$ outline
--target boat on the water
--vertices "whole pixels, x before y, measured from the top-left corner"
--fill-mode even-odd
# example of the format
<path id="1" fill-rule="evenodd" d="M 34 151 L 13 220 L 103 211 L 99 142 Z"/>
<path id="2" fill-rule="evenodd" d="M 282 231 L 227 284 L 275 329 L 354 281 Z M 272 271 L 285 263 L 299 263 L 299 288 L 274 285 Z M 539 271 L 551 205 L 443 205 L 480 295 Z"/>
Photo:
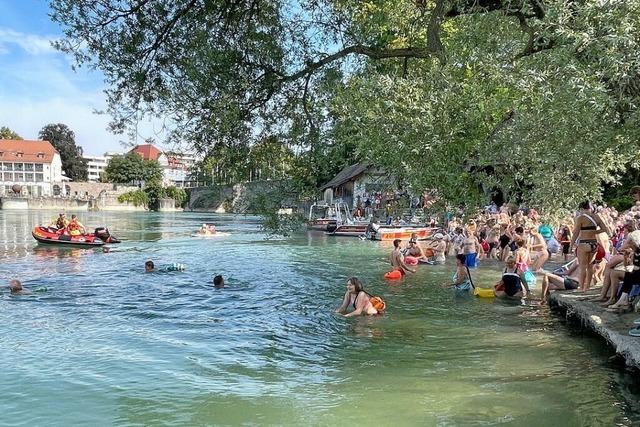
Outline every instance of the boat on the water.
<path id="1" fill-rule="evenodd" d="M 348 224 L 350 223 L 338 224 L 335 228 L 327 230 L 327 234 L 339 236 L 348 236 L 359 237 L 365 235 L 367 231 L 368 223 L 362 223 L 360 222 L 358 223 Z"/>
<path id="2" fill-rule="evenodd" d="M 329 231 L 336 228 L 338 224 L 338 213 L 339 209 L 335 204 L 319 203 L 314 203 L 310 208 L 308 222 L 308 228 L 313 230 L 322 231 Z"/>
<path id="3" fill-rule="evenodd" d="M 90 233 L 78 235 L 72 235 L 65 233 L 61 230 L 54 227 L 35 226 L 32 232 L 32 236 L 40 243 L 45 244 L 66 245 L 92 247 L 102 246 L 106 243 L 119 243 L 121 241 L 109 234 L 108 228 L 100 227 L 95 229 L 94 233 Z"/>
<path id="4" fill-rule="evenodd" d="M 398 239 L 407 240 L 415 233 L 418 240 L 426 240 L 432 235 L 437 228 L 425 227 L 399 226 L 401 227 L 382 226 L 375 230 L 371 230 L 370 235 L 372 240 L 387 241 Z"/>

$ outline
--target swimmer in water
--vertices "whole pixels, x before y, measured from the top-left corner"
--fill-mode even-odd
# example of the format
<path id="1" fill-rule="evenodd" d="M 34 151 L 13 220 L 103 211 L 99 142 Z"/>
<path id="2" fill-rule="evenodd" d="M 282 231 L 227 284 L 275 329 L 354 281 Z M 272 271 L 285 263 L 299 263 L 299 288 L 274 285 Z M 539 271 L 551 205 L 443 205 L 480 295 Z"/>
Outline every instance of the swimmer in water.
<path id="1" fill-rule="evenodd" d="M 222 276 L 223 275 L 216 275 L 213 279 L 213 283 L 215 288 L 218 289 L 224 288 L 225 286 L 224 280 Z"/>
<path id="2" fill-rule="evenodd" d="M 151 260 L 145 261 L 145 273 L 164 272 L 185 271 L 186 268 L 184 264 L 176 263 L 170 264 L 162 267 L 158 269 L 155 268 L 155 263 Z"/>
<path id="3" fill-rule="evenodd" d="M 20 281 L 16 279 L 13 279 L 9 281 L 9 288 L 11 293 L 14 294 L 24 293 L 25 291 Z"/>
<path id="4" fill-rule="evenodd" d="M 361 315 L 374 315 L 379 313 L 373 306 L 370 299 L 370 295 L 365 291 L 361 282 L 358 278 L 352 277 L 347 282 L 347 290 L 344 296 L 342 305 L 336 310 L 336 313 L 342 314 L 346 317 L 351 317 Z M 349 306 L 353 306 L 353 311 L 346 313 Z"/>

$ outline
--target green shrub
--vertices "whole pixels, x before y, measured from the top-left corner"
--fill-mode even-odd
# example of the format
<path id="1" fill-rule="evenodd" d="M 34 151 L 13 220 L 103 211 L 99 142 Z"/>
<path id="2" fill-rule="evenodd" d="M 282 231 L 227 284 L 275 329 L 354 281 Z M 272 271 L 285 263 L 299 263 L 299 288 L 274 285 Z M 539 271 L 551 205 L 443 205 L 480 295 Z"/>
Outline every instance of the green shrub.
<path id="1" fill-rule="evenodd" d="M 146 192 L 140 189 L 138 190 L 130 191 L 118 196 L 118 202 L 123 203 L 129 202 L 134 204 L 134 206 L 149 206 L 149 198 Z"/>
<path id="2" fill-rule="evenodd" d="M 173 186 L 168 186 L 165 190 L 167 197 L 174 199 L 175 203 L 175 207 L 184 207 L 186 204 L 188 196 L 186 191 L 184 189 Z"/>

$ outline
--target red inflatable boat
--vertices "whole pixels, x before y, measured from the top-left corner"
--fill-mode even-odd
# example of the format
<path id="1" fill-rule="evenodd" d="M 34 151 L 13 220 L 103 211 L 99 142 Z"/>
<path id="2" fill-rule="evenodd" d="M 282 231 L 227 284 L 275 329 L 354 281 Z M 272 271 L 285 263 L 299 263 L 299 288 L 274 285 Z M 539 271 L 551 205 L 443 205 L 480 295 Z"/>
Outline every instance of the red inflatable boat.
<path id="1" fill-rule="evenodd" d="M 54 227 L 48 227 L 36 226 L 32 231 L 32 235 L 39 243 L 48 244 L 57 244 L 64 245 L 85 246 L 90 247 L 101 246 L 107 243 L 120 243 L 119 240 L 110 235 L 108 229 L 101 227 L 95 229 L 94 233 L 74 236 L 64 233 L 60 230 Z"/>

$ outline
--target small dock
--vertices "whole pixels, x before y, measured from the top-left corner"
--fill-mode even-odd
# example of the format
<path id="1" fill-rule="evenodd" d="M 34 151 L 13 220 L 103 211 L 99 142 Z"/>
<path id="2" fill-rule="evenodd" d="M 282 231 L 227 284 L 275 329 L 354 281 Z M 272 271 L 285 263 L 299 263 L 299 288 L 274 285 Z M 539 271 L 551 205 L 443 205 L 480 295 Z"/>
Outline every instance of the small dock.
<path id="1" fill-rule="evenodd" d="M 572 292 L 552 292 L 549 299 L 549 304 L 552 310 L 572 319 L 580 321 L 582 325 L 605 339 L 625 361 L 627 367 L 636 370 L 640 370 L 640 337 L 632 337 L 627 332 L 634 327 L 634 320 L 640 318 L 640 313 L 633 312 L 622 314 L 608 312 L 598 303 L 586 300 L 599 295 L 600 290 L 596 289 L 585 294 Z"/>

